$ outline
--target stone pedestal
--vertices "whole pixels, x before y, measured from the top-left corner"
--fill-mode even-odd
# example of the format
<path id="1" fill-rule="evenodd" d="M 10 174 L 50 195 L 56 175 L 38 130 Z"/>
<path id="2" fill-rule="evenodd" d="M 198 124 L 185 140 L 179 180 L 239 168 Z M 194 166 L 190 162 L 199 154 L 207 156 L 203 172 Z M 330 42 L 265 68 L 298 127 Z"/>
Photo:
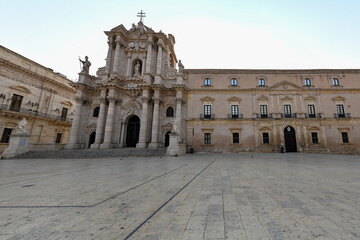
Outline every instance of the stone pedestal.
<path id="1" fill-rule="evenodd" d="M 185 143 L 181 143 L 179 142 L 179 138 L 180 138 L 178 133 L 176 132 L 171 132 L 170 134 L 170 138 L 169 145 L 167 150 L 167 154 L 171 156 L 178 156 L 182 155 L 186 153 L 186 145 Z"/>
<path id="2" fill-rule="evenodd" d="M 15 156 L 29 151 L 28 147 L 28 143 L 30 136 L 28 133 L 15 133 L 10 136 L 10 140 L 8 148 L 6 149 L 5 150 L 2 155 L 3 158 L 10 158 Z"/>

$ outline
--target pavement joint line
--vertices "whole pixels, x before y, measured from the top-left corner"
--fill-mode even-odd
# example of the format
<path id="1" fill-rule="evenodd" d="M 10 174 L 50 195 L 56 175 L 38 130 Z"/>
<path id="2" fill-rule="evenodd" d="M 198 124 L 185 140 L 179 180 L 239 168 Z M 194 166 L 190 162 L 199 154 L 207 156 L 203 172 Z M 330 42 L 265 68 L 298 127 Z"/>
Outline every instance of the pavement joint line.
<path id="1" fill-rule="evenodd" d="M 204 168 L 197 174 L 187 183 L 180 189 L 170 198 L 164 203 L 147 218 L 139 225 L 129 234 L 123 239 L 126 240 L 128 239 L 134 234 L 148 221 L 157 213 L 168 203 L 174 198 L 183 190 L 194 180 L 200 175 L 211 165 L 216 161 L 216 159 L 214 160 Z"/>
<path id="2" fill-rule="evenodd" d="M 90 205 L 64 205 L 36 206 L 0 206 L 0 209 L 9 209 L 14 208 L 12 209 L 23 208 L 91 208 L 99 205 L 117 197 L 128 192 L 137 188 L 150 182 L 166 175 L 179 169 L 184 167 L 188 165 L 188 164 L 181 166 L 165 173 L 161 175 L 155 177 L 137 185 L 126 190 L 122 192 L 118 193 L 103 200 L 94 204 Z"/>

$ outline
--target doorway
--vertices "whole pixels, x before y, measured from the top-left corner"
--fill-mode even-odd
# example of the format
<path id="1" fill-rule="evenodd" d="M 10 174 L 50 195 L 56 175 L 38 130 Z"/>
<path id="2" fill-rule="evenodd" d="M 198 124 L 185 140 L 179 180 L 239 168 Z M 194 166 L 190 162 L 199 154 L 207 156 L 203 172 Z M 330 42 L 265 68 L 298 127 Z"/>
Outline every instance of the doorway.
<path id="1" fill-rule="evenodd" d="M 127 127 L 126 142 L 127 147 L 135 147 L 139 140 L 140 124 L 140 120 L 138 116 L 132 116 L 128 121 Z"/>
<path id="2" fill-rule="evenodd" d="M 296 138 L 295 129 L 293 127 L 287 126 L 284 130 L 285 146 L 286 152 L 297 152 Z"/>
<path id="3" fill-rule="evenodd" d="M 91 145 L 95 142 L 96 132 L 92 132 L 89 137 L 89 142 L 88 147 L 89 149 Z"/>
<path id="4" fill-rule="evenodd" d="M 172 132 L 168 131 L 165 135 L 165 142 L 164 147 L 168 147 L 169 145 L 170 137 L 170 133 Z"/>

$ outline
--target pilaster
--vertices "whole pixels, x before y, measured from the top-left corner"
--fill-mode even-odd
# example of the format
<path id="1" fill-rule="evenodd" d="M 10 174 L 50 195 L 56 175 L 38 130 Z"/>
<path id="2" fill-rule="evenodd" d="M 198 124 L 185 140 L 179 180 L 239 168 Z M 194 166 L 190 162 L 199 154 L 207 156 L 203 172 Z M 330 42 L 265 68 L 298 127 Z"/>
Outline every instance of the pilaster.
<path id="1" fill-rule="evenodd" d="M 107 115 L 106 123 L 105 127 L 104 140 L 103 144 L 100 145 L 100 148 L 112 148 L 112 146 L 113 146 L 111 141 L 113 129 L 113 122 L 114 118 L 115 104 L 116 100 L 115 98 L 111 96 L 112 97 L 108 97 L 109 105 Z"/>
<path id="2" fill-rule="evenodd" d="M 101 94 L 100 101 L 100 108 L 99 115 L 96 128 L 96 133 L 95 140 L 94 144 L 91 145 L 91 148 L 99 148 L 103 135 L 104 126 L 105 116 L 106 101 L 105 97 L 106 91 L 107 90 L 103 89 Z"/>
<path id="3" fill-rule="evenodd" d="M 106 67 L 105 71 L 107 74 L 110 73 L 111 67 L 112 57 L 113 41 L 112 37 L 109 37 L 108 40 L 108 51 L 106 61 Z"/>
<path id="4" fill-rule="evenodd" d="M 120 74 L 119 68 L 120 64 L 120 58 L 121 42 L 121 37 L 119 36 L 117 36 L 115 41 L 116 43 L 115 55 L 114 58 L 113 67 L 112 71 L 117 73 Z"/>
<path id="5" fill-rule="evenodd" d="M 149 148 L 158 148 L 160 145 L 158 141 L 159 123 L 159 104 L 161 100 L 160 101 L 159 93 L 158 89 L 155 93 L 155 97 L 153 98 L 154 104 L 153 116 L 152 129 L 152 134 L 151 143 L 149 144 Z"/>
<path id="6" fill-rule="evenodd" d="M 139 141 L 136 146 L 136 148 L 146 148 L 147 144 L 146 141 L 146 137 L 148 129 L 148 110 L 149 94 L 149 90 L 148 88 L 144 88 L 143 90 L 142 97 L 142 111 L 141 115 L 140 126 Z"/>

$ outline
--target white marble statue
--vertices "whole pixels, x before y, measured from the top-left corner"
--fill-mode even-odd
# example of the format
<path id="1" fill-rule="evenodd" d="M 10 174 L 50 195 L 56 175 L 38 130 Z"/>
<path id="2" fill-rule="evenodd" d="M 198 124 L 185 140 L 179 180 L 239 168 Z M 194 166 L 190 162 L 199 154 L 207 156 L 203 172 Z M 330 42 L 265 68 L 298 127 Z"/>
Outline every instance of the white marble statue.
<path id="1" fill-rule="evenodd" d="M 180 59 L 178 63 L 179 73 L 182 73 L 184 69 L 184 65 L 182 63 Z"/>
<path id="2" fill-rule="evenodd" d="M 22 120 L 18 122 L 17 129 L 17 133 L 26 133 L 25 127 L 27 123 L 27 122 L 26 118 L 23 118 Z"/>
<path id="3" fill-rule="evenodd" d="M 141 67 L 139 62 L 137 62 L 134 67 L 134 76 L 140 76 L 140 67 Z"/>
<path id="4" fill-rule="evenodd" d="M 91 65 L 91 63 L 88 59 L 88 56 L 85 56 L 85 61 L 82 61 L 79 57 L 80 62 L 83 64 L 82 69 L 81 73 L 82 72 L 83 73 L 89 74 L 89 70 Z"/>

